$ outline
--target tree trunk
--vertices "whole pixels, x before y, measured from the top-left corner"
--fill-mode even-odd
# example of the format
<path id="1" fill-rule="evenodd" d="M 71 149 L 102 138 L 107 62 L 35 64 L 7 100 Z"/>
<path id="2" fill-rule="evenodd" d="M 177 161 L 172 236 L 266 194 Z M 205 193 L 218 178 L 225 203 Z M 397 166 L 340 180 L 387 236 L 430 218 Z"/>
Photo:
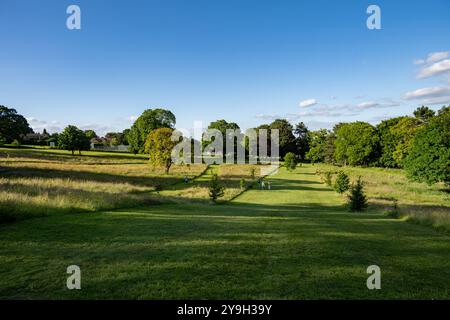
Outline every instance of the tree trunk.
<path id="1" fill-rule="evenodd" d="M 165 172 L 167 174 L 169 174 L 169 171 L 172 163 L 170 162 L 172 161 L 168 161 L 167 163 L 166 161 Z"/>

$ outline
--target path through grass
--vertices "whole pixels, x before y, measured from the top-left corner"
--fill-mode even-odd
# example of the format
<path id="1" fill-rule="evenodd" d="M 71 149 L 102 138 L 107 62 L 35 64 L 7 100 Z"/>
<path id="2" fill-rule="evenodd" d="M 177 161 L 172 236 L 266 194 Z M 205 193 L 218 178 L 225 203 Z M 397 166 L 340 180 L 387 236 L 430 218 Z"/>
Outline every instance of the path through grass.
<path id="1" fill-rule="evenodd" d="M 189 204 L 164 204 L 145 208 L 95 213 L 46 217 L 0 226 L 0 298 L 135 298 L 158 299 L 177 298 L 256 299 L 375 298 L 450 298 L 450 237 L 433 229 L 385 217 L 381 212 L 371 211 L 362 214 L 348 213 L 342 206 L 343 199 L 327 187 L 319 182 L 311 167 L 303 167 L 290 174 L 282 170 L 278 175 L 270 177 L 272 190 L 250 190 L 227 205 Z M 82 271 L 82 290 L 72 291 L 65 289 L 67 265 L 78 264 Z M 366 287 L 366 267 L 373 264 L 380 266 L 382 271 L 382 290 L 369 291 Z"/>

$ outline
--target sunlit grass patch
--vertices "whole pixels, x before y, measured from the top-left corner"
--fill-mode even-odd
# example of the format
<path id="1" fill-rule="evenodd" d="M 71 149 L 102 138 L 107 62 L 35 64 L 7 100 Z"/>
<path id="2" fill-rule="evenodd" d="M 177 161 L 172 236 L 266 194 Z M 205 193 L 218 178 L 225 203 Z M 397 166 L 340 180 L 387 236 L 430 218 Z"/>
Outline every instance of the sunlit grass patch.
<path id="1" fill-rule="evenodd" d="M 176 165 L 172 167 L 169 175 L 164 174 L 163 168 L 152 168 L 145 158 L 128 155 L 104 154 L 102 158 L 96 153 L 92 152 L 75 160 L 71 157 L 61 157 L 59 152 L 46 151 L 45 156 L 40 153 L 42 149 L 13 149 L 13 153 L 8 149 L 8 154 L 2 149 L 0 153 L 0 222 L 52 214 L 103 210 L 137 206 L 152 203 L 151 191 L 180 182 L 184 176 L 195 177 L 205 169 L 206 165 L 180 166 Z"/>
<path id="2" fill-rule="evenodd" d="M 320 170 L 332 170 L 330 171 L 342 170 L 349 174 L 353 181 L 360 175 L 365 184 L 365 189 L 372 207 L 384 211 L 388 213 L 394 210 L 395 203 L 398 207 L 399 215 L 406 217 L 412 221 L 436 227 L 440 229 L 450 231 L 450 198 L 448 194 L 444 192 L 444 186 L 441 184 L 430 185 L 411 181 L 407 178 L 403 170 L 399 169 L 379 168 L 345 167 L 339 167 L 322 164 L 318 164 L 313 166 Z"/>
<path id="3" fill-rule="evenodd" d="M 184 201 L 188 200 L 193 201 L 209 201 L 209 190 L 208 188 L 213 174 L 217 174 L 220 180 L 220 183 L 225 187 L 224 196 L 219 199 L 222 202 L 230 200 L 242 193 L 245 189 L 254 185 L 255 181 L 261 177 L 261 169 L 268 166 L 243 164 L 239 165 L 235 164 L 224 164 L 220 165 L 211 165 L 206 172 L 194 180 L 191 180 L 187 183 L 181 183 L 168 188 L 158 194 L 162 197 L 174 201 Z M 245 187 L 241 189 L 241 181 L 243 178 Z"/>

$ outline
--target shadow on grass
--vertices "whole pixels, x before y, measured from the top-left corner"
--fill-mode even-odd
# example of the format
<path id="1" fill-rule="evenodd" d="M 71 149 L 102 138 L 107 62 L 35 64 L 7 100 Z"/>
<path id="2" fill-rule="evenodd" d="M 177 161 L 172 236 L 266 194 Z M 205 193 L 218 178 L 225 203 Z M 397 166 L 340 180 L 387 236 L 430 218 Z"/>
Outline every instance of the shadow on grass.
<path id="1" fill-rule="evenodd" d="M 69 179 L 77 181 L 90 181 L 116 183 L 127 183 L 138 186 L 147 187 L 151 187 L 168 185 L 178 183 L 181 179 L 180 177 L 168 176 L 154 176 L 142 177 L 119 175 L 104 173 L 85 171 L 58 170 L 56 169 L 30 168 L 8 166 L 6 171 L 1 172 L 3 176 L 11 180 L 15 178 L 34 178 L 36 177 L 49 179 L 54 178 Z"/>
<path id="2" fill-rule="evenodd" d="M 94 151 L 97 153 L 80 154 L 75 153 L 73 156 L 70 152 L 63 153 L 59 150 L 55 150 L 47 149 L 44 151 L 30 147 L 22 147 L 18 148 L 10 147 L 4 147 L 4 145 L 0 151 L 0 158 L 9 156 L 21 158 L 34 158 L 58 161 L 65 161 L 63 160 L 76 161 L 81 159 L 92 158 L 97 158 L 123 160 L 128 160 L 145 161 L 149 159 L 143 156 L 130 154 L 126 153 L 119 153 L 115 154 L 99 151 Z"/>
<path id="3" fill-rule="evenodd" d="M 73 292 L 52 286 L 56 271 L 76 261 L 88 276 L 83 284 L 83 298 L 240 298 L 257 298 L 263 295 L 275 298 L 374 298 L 373 293 L 365 287 L 367 266 L 374 264 L 381 266 L 384 279 L 388 279 L 376 297 L 431 298 L 448 298 L 447 276 L 450 265 L 449 237 L 436 234 L 428 229 L 385 218 L 379 215 L 347 213 L 337 206 L 322 206 L 312 203 L 295 204 L 286 206 L 272 206 L 241 203 L 226 205 L 165 205 L 98 213 L 88 217 L 84 214 L 43 219 L 37 223 L 32 220 L 1 228 L 0 243 L 3 258 L 2 267 L 13 275 L 0 278 L 0 296 L 49 297 L 75 297 Z M 39 278 L 30 277 L 27 265 L 32 265 Z M 26 284 L 35 281 L 45 285 L 28 288 Z M 19 252 L 21 259 L 15 259 Z"/>

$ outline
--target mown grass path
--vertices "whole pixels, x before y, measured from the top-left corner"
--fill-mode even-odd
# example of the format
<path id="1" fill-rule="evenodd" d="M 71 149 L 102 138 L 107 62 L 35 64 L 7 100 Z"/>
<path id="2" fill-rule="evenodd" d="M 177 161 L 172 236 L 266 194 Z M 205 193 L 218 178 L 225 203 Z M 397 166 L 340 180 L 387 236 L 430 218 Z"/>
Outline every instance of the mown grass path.
<path id="1" fill-rule="evenodd" d="M 272 183 L 272 190 L 250 190 L 226 205 L 192 204 L 167 204 L 138 209 L 39 218 L 0 227 L 0 298 L 195 298 L 249 299 L 382 298 L 450 298 L 450 237 L 433 229 L 387 218 L 381 212 L 371 211 L 360 214 L 346 212 L 342 205 L 343 198 L 318 181 L 310 166 L 288 173 L 282 170 L 276 175 L 268 178 Z M 67 265 L 78 264 L 82 271 L 82 290 L 72 291 L 65 289 Z M 366 267 L 373 264 L 380 266 L 382 273 L 382 289 L 371 291 L 366 288 Z"/>

